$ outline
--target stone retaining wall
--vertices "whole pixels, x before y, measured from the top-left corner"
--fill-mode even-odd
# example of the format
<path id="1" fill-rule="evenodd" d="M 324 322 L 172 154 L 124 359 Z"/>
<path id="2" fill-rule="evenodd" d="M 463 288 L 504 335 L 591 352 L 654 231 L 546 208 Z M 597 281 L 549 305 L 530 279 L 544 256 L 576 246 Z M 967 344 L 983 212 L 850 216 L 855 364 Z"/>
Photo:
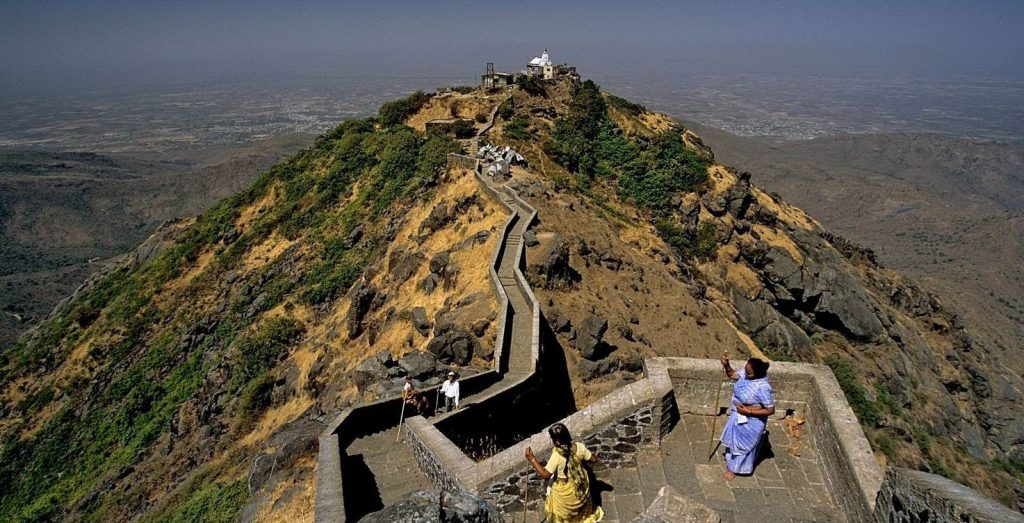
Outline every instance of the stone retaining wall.
<path id="1" fill-rule="evenodd" d="M 875 505 L 875 521 L 879 523 L 899 523 L 922 522 L 947 523 L 1024 523 L 1024 515 L 1006 507 L 963 485 L 943 477 L 920 471 L 892 467 L 887 473 Z"/>

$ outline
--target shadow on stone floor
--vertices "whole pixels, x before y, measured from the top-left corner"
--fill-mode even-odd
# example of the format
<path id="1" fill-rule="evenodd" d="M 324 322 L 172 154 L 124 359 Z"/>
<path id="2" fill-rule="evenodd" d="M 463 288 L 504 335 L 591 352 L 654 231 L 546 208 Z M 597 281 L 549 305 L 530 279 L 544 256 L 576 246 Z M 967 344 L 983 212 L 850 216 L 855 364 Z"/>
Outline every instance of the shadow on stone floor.
<path id="1" fill-rule="evenodd" d="M 357 454 L 350 456 L 343 456 L 342 469 L 342 479 L 345 486 L 343 493 L 345 511 L 350 521 L 357 521 L 366 515 L 380 510 L 384 507 L 374 474 L 366 462 L 362 454 Z"/>

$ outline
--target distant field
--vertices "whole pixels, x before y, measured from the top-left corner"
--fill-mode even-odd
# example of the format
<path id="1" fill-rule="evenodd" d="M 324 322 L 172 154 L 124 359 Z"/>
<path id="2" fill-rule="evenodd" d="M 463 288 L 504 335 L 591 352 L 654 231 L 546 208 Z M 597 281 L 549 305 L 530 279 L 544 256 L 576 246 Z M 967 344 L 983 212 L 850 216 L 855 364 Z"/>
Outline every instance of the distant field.
<path id="1" fill-rule="evenodd" d="M 0 151 L 0 349 L 15 338 L 17 334 L 44 317 L 60 299 L 66 296 L 112 257 L 131 251 L 167 219 L 196 215 L 214 202 L 247 186 L 261 171 L 311 141 L 309 135 L 287 135 L 241 147 L 203 147 L 160 160 L 144 160 L 133 156 L 29 151 Z"/>

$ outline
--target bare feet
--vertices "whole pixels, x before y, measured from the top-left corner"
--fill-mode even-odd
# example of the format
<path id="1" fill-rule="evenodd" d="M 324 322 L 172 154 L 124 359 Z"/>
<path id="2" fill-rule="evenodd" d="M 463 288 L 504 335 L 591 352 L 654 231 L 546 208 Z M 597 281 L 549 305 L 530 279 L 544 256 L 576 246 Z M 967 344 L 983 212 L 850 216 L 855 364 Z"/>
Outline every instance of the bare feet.
<path id="1" fill-rule="evenodd" d="M 730 481 L 736 478 L 736 474 L 728 470 L 727 470 L 723 473 L 722 477 L 727 481 Z"/>

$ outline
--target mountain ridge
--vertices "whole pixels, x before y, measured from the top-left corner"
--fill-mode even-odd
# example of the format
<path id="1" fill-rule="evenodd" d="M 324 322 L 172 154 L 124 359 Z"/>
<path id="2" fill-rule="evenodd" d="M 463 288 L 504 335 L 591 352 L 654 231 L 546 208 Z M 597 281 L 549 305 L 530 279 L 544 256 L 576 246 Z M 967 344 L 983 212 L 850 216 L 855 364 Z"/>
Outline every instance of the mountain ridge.
<path id="1" fill-rule="evenodd" d="M 1020 450 L 1019 383 L 977 347 L 942 301 L 875 263 L 874 254 L 827 231 L 807 214 L 750 184 L 751 175 L 717 164 L 699 137 L 664 116 L 600 92 L 595 84 L 554 81 L 515 86 L 509 93 L 477 91 L 415 95 L 382 108 L 380 119 L 346 121 L 196 219 L 169 224 L 140 250 L 73 300 L 45 324 L 3 354 L 0 427 L 4 473 L 17 481 L 0 498 L 0 513 L 14 520 L 134 518 L 168 520 L 310 518 L 315 439 L 327 416 L 348 405 L 390 393 L 404 374 L 428 384 L 439 368 L 452 364 L 470 370 L 487 365 L 492 313 L 486 266 L 504 212 L 461 172 L 446 168 L 447 153 L 461 150 L 460 143 L 425 130 L 431 114 L 469 118 L 493 110 L 499 118 L 488 140 L 517 149 L 529 165 L 512 167 L 513 185 L 544 217 L 527 244 L 527 272 L 564 354 L 578 408 L 636 376 L 638 359 L 648 355 L 718 356 L 722 351 L 830 364 L 881 459 L 948 474 L 1012 505 L 1020 480 L 990 463 Z"/>

